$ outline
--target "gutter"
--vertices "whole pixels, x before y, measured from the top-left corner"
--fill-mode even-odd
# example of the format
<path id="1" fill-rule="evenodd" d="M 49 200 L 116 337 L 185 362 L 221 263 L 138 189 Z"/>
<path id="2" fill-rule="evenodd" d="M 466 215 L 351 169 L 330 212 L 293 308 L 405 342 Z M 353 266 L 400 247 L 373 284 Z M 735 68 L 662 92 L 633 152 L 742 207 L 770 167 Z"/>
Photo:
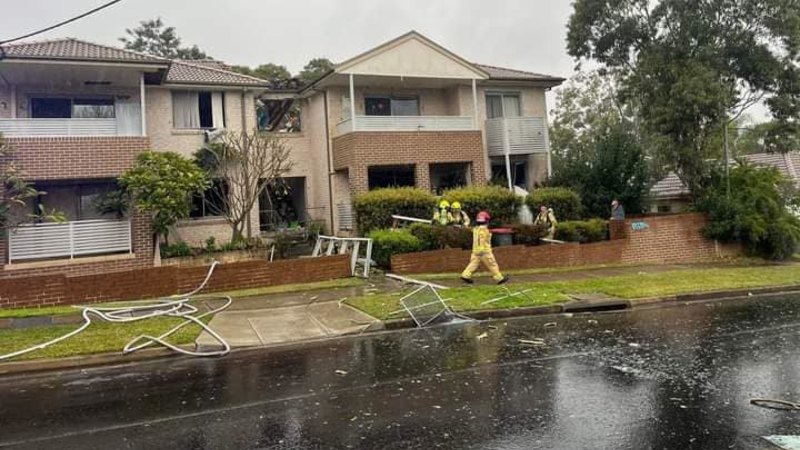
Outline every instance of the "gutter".
<path id="1" fill-rule="evenodd" d="M 325 134 L 326 156 L 328 172 L 329 211 L 331 227 L 331 234 L 335 235 L 333 228 L 334 228 L 334 208 L 333 197 L 332 178 L 334 174 L 332 168 L 332 157 L 330 141 L 329 119 L 328 100 L 327 91 L 314 88 L 312 88 L 313 91 L 318 92 L 322 92 L 324 105 L 324 124 Z"/>

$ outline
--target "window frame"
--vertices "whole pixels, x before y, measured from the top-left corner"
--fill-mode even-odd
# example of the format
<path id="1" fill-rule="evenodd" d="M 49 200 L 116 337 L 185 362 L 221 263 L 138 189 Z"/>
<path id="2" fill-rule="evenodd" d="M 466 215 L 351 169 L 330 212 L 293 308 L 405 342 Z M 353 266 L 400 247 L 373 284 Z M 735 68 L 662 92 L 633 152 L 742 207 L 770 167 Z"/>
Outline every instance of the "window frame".
<path id="1" fill-rule="evenodd" d="M 371 117 L 412 117 L 421 116 L 421 99 L 419 95 L 383 95 L 378 94 L 374 95 L 364 95 L 364 115 Z M 394 101 L 416 101 L 417 114 L 411 116 L 395 114 Z M 367 102 L 370 100 L 388 100 L 388 115 L 382 115 L 368 114 Z"/>
<path id="2" fill-rule="evenodd" d="M 193 220 L 214 219 L 223 218 L 222 208 L 224 208 L 224 201 L 220 198 L 208 197 L 218 195 L 214 191 L 221 188 L 224 192 L 224 196 L 228 195 L 230 191 L 230 185 L 226 179 L 222 178 L 214 178 L 210 187 L 200 194 L 192 196 L 191 201 L 191 207 L 189 215 L 189 219 Z M 217 202 L 223 203 L 219 207 L 210 205 Z M 199 213 L 197 207 L 199 203 L 200 206 Z"/>
<path id="3" fill-rule="evenodd" d="M 87 119 L 116 119 L 116 102 L 113 96 L 71 94 L 59 95 L 39 94 L 31 93 L 27 95 L 28 112 L 31 119 L 68 119 L 72 120 Z M 69 117 L 34 117 L 34 102 L 39 101 L 46 101 L 49 100 L 69 101 Z M 90 105 L 93 103 L 79 103 L 81 102 L 96 102 L 96 106 L 111 106 L 112 117 L 75 117 L 75 105 Z"/>

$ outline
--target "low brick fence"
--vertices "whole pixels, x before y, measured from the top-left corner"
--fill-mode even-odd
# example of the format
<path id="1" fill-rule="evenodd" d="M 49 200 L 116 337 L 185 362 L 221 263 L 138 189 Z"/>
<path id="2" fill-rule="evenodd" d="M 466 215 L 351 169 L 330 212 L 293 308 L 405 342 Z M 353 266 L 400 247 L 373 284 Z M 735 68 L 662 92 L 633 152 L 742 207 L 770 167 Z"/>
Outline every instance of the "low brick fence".
<path id="1" fill-rule="evenodd" d="M 70 276 L 64 275 L 46 275 L 0 280 L 0 308 L 54 306 L 118 300 L 134 300 L 167 296 L 191 291 L 199 285 L 207 274 L 208 267 L 194 267 L 164 266 L 103 274 Z M 331 280 L 350 276 L 350 255 L 337 255 L 328 257 L 285 260 L 272 262 L 252 261 L 222 264 L 217 267 L 204 292 L 214 292 Z"/>
<path id="2" fill-rule="evenodd" d="M 738 255 L 742 251 L 740 246 L 719 244 L 702 236 L 701 231 L 707 221 L 703 215 L 694 213 L 665 216 L 638 218 L 611 223 L 611 240 L 589 244 L 567 243 L 562 245 L 518 246 L 498 247 L 493 250 L 500 267 L 504 270 L 607 264 L 636 264 L 698 262 L 711 260 L 721 257 Z M 462 271 L 469 259 L 470 251 L 457 249 L 442 250 L 398 255 L 393 256 L 391 262 L 393 272 L 400 274 L 431 273 L 453 273 Z"/>

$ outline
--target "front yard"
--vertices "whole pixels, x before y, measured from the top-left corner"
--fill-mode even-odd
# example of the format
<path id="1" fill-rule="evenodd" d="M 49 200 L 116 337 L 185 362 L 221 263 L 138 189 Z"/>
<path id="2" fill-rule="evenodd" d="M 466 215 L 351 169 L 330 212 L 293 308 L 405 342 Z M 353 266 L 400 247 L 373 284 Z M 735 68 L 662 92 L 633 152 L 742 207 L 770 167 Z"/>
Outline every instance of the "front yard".
<path id="1" fill-rule="evenodd" d="M 518 296 L 483 305 L 485 301 L 508 294 L 504 288 L 489 284 L 456 288 L 439 291 L 441 295 L 455 311 L 514 308 L 549 305 L 566 302 L 571 294 L 600 293 L 625 299 L 637 299 L 669 296 L 692 293 L 800 284 L 800 265 L 770 265 L 753 267 L 731 267 L 695 268 L 653 273 L 642 273 L 601 278 L 544 282 L 513 282 L 506 287 L 512 292 L 531 289 L 527 296 Z M 395 313 L 402 309 L 399 299 L 413 288 L 402 292 L 373 295 L 350 299 L 347 303 L 381 320 L 401 318 L 405 313 Z"/>

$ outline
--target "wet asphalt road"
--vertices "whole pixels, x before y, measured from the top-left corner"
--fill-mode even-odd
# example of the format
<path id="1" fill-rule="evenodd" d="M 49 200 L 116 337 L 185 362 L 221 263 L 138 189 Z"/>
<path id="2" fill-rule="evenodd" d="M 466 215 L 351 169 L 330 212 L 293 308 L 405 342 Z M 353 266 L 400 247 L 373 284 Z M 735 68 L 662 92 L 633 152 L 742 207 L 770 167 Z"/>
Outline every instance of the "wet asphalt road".
<path id="1" fill-rule="evenodd" d="M 343 339 L 289 348 L 243 352 L 219 359 L 169 359 L 151 363 L 41 375 L 0 378 L 0 448 L 31 449 L 362 449 L 764 449 L 771 448 L 760 435 L 800 434 L 800 413 L 768 410 L 749 405 L 750 397 L 800 399 L 800 297 L 774 297 L 629 312 L 511 320 L 490 323 L 450 325 Z M 544 338 L 546 346 L 523 345 L 518 339 Z"/>

